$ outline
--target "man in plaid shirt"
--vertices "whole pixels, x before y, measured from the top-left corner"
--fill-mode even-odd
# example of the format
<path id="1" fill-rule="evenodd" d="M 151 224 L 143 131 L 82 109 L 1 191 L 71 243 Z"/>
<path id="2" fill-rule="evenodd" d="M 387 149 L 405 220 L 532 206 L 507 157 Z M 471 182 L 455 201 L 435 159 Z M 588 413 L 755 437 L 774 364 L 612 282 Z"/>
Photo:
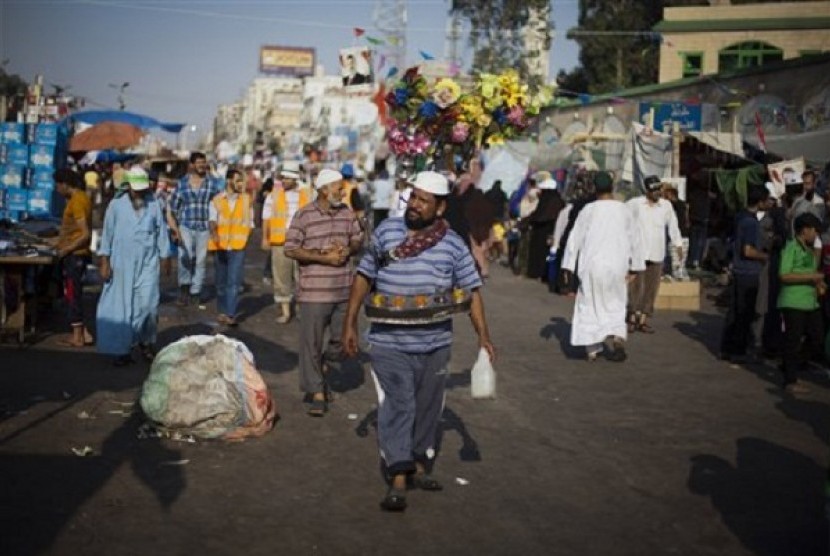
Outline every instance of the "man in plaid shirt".
<path id="1" fill-rule="evenodd" d="M 174 240 L 178 246 L 178 280 L 180 291 L 178 302 L 180 306 L 187 305 L 192 297 L 199 300 L 204 280 L 208 241 L 210 236 L 209 229 L 209 210 L 211 199 L 223 189 L 219 180 L 209 175 L 206 155 L 200 152 L 193 152 L 190 157 L 191 171 L 180 180 L 170 199 L 167 216 Z"/>

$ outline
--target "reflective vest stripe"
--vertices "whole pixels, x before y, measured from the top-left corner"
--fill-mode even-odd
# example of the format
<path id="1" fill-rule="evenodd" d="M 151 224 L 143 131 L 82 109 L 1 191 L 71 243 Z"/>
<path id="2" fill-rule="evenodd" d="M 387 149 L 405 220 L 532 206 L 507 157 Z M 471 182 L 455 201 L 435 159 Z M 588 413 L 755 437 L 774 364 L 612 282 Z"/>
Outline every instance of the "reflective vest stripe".
<path id="1" fill-rule="evenodd" d="M 288 220 L 288 205 L 285 190 L 280 188 L 272 191 L 273 212 L 269 224 L 269 244 L 279 246 L 285 244 L 287 228 L 290 223 Z M 299 199 L 298 210 L 306 205 L 311 201 L 309 189 L 298 189 Z"/>

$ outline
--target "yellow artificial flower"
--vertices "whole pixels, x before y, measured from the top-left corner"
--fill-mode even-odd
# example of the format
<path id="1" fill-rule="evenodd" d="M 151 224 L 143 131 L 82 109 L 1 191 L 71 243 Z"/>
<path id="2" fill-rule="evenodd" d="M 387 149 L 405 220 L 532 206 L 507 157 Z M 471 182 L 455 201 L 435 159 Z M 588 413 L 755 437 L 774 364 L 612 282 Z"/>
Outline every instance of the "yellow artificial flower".
<path id="1" fill-rule="evenodd" d="M 481 74 L 479 77 L 479 87 L 482 96 L 486 99 L 491 99 L 499 94 L 500 86 L 499 77 L 491 74 Z"/>
<path id="2" fill-rule="evenodd" d="M 441 108 L 445 108 L 456 102 L 461 94 L 461 87 L 451 79 L 447 78 L 443 78 L 435 84 L 433 94 L 433 99 Z"/>
<path id="3" fill-rule="evenodd" d="M 492 116 L 486 113 L 482 113 L 477 117 L 476 122 L 480 126 L 485 128 L 491 124 L 492 120 Z"/>
<path id="4" fill-rule="evenodd" d="M 486 141 L 488 145 L 493 146 L 500 145 L 504 144 L 505 140 L 504 136 L 499 133 L 494 133 L 488 137 Z"/>

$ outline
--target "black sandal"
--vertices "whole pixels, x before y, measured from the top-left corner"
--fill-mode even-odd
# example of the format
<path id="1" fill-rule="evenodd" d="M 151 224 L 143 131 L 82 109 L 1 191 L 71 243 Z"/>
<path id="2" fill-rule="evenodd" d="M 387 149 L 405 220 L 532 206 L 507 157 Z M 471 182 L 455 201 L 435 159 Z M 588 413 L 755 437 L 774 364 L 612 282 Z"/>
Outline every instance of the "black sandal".
<path id="1" fill-rule="evenodd" d="M 440 491 L 444 489 L 441 483 L 428 474 L 415 474 L 411 476 L 411 483 L 412 488 L 416 488 L 427 491 Z"/>
<path id="2" fill-rule="evenodd" d="M 327 409 L 327 405 L 325 399 L 312 399 L 309 407 L 307 412 L 310 416 L 319 417 L 323 417 Z"/>
<path id="3" fill-rule="evenodd" d="M 380 504 L 381 509 L 390 512 L 403 512 L 407 506 L 406 497 L 403 492 L 390 487 Z"/>

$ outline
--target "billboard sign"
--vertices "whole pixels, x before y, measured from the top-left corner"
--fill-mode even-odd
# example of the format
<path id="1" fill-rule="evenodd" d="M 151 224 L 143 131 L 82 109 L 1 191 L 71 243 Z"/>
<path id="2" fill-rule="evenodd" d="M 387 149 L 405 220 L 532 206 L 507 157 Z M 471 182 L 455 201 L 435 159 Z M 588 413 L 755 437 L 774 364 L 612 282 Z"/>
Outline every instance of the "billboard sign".
<path id="1" fill-rule="evenodd" d="M 272 75 L 278 75 L 299 77 L 310 76 L 314 74 L 316 62 L 316 52 L 314 48 L 300 47 L 266 46 L 261 46 L 259 56 L 259 69 L 261 73 Z"/>

